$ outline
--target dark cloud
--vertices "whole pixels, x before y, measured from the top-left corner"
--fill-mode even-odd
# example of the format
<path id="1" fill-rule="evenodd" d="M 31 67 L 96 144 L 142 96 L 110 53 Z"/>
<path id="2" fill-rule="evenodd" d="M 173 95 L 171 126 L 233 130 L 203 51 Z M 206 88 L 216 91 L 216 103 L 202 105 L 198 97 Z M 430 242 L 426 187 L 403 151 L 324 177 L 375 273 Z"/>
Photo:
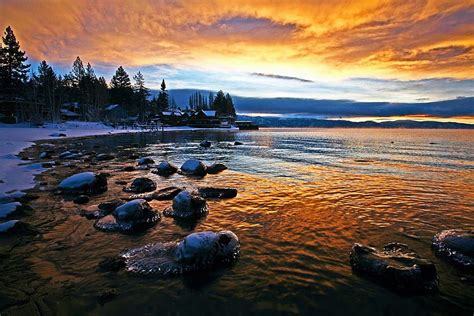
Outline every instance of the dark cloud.
<path id="1" fill-rule="evenodd" d="M 297 77 L 287 76 L 273 74 L 257 73 L 253 73 L 250 75 L 261 77 L 271 78 L 278 79 L 287 80 L 291 80 L 308 83 L 313 82 L 315 82 L 314 81 Z"/>

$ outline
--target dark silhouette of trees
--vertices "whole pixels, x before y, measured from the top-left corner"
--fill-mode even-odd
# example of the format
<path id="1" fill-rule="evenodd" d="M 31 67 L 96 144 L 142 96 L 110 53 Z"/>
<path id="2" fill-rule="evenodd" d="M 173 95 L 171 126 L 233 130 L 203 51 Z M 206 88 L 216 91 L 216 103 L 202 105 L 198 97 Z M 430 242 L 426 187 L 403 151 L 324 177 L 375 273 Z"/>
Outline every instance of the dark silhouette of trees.
<path id="1" fill-rule="evenodd" d="M 27 75 L 30 65 L 25 63 L 28 59 L 25 55 L 25 51 L 21 51 L 19 42 L 17 41 L 12 29 L 9 25 L 5 31 L 0 48 L 0 92 L 6 99 L 18 98 L 21 94 L 28 76 Z"/>
<path id="2" fill-rule="evenodd" d="M 166 90 L 166 84 L 164 79 L 163 78 L 161 85 L 161 90 L 160 90 L 157 102 L 158 111 L 164 111 L 169 108 L 168 92 Z"/>
<path id="3" fill-rule="evenodd" d="M 111 90 L 110 89 L 111 100 L 113 103 L 117 103 L 121 105 L 130 113 L 136 112 L 133 108 L 133 91 L 131 83 L 129 76 L 122 66 L 119 66 L 111 80 L 110 86 Z"/>
<path id="4" fill-rule="evenodd" d="M 140 121 L 144 121 L 147 103 L 147 98 L 150 94 L 149 90 L 145 85 L 145 81 L 143 76 L 140 71 L 132 78 L 136 81 L 135 82 L 133 88 L 135 97 L 135 101 L 138 108 L 138 116 Z"/>
<path id="5" fill-rule="evenodd" d="M 51 66 L 50 67 L 44 59 L 38 67 L 38 73 L 35 77 L 36 82 L 37 86 L 37 96 L 39 100 L 47 106 L 51 115 L 52 120 L 59 120 L 59 106 L 56 94 L 59 85 L 59 81 Z"/>
<path id="6" fill-rule="evenodd" d="M 226 94 L 221 90 L 220 90 L 215 97 L 211 108 L 217 112 L 215 113 L 219 116 L 230 116 L 235 117 L 236 115 L 235 108 L 231 97 L 228 93 Z"/>
<path id="7" fill-rule="evenodd" d="M 192 94 L 189 99 L 189 106 L 191 109 L 198 110 L 208 110 L 209 108 L 206 98 L 199 92 L 196 92 Z"/>

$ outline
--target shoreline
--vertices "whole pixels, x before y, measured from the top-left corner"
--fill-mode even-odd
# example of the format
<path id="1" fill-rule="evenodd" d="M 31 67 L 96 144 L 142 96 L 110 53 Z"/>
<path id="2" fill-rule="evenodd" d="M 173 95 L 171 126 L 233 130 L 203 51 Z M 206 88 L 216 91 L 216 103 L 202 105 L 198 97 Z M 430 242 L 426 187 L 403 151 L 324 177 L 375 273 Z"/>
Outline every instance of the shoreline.
<path id="1" fill-rule="evenodd" d="M 186 127 L 166 127 L 162 130 L 156 131 L 151 131 L 139 129 L 116 129 L 97 122 L 80 122 L 71 121 L 61 124 L 49 123 L 44 127 L 34 127 L 30 124 L 0 124 L 0 200 L 6 197 L 10 194 L 21 194 L 26 190 L 34 188 L 35 184 L 34 177 L 48 169 L 42 167 L 42 162 L 33 162 L 29 160 L 23 160 L 19 156 L 23 151 L 34 145 L 39 141 L 52 141 L 64 139 L 72 139 L 85 137 L 137 133 L 147 133 L 202 130 L 206 129 Z M 235 131 L 238 129 L 224 129 L 214 128 L 212 130 Z M 52 136 L 55 134 L 64 133 L 65 137 Z"/>

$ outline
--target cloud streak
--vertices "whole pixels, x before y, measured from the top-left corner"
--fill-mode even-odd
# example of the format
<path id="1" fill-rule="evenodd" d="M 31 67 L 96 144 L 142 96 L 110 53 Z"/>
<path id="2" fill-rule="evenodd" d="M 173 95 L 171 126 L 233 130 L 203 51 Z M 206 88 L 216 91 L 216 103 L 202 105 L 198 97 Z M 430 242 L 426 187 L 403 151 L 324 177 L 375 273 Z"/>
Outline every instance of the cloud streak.
<path id="1" fill-rule="evenodd" d="M 259 77 L 271 78 L 274 79 L 291 80 L 308 83 L 310 82 L 314 82 L 314 81 L 297 77 L 287 76 L 272 74 L 256 73 L 252 73 L 251 75 Z"/>

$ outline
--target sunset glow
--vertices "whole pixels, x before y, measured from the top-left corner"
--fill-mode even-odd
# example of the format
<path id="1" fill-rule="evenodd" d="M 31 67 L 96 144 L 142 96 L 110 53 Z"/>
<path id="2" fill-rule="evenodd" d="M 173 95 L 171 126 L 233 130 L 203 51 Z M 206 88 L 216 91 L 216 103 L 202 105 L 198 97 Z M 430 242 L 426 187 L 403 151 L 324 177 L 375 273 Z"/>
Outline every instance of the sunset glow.
<path id="1" fill-rule="evenodd" d="M 468 0 L 460 1 L 437 0 L 423 1 L 291 1 L 159 1 L 79 1 L 67 0 L 47 1 L 3 0 L 0 4 L 0 27 L 12 25 L 23 47 L 33 61 L 46 60 L 61 71 L 67 71 L 77 55 L 94 66 L 97 72 L 109 78 L 119 64 L 132 72 L 142 70 L 150 87 L 157 88 L 162 78 L 166 78 L 171 88 L 194 88 L 214 90 L 218 86 L 238 95 L 265 97 L 282 96 L 327 99 L 347 99 L 359 101 L 424 102 L 451 99 L 461 96 L 471 96 L 474 89 L 474 3 Z"/>

